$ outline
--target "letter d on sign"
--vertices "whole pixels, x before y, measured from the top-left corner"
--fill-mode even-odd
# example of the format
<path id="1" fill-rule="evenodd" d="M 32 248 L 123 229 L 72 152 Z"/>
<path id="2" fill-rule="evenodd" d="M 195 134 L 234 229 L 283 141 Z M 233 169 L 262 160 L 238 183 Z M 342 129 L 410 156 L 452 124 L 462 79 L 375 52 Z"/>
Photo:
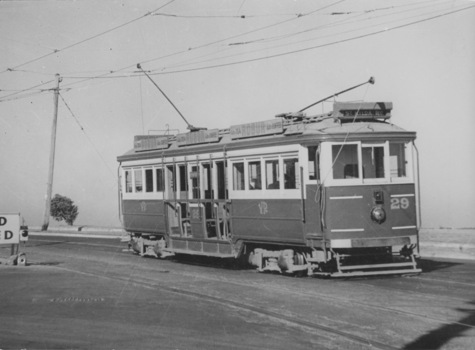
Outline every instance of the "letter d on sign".
<path id="1" fill-rule="evenodd" d="M 5 231 L 4 239 L 7 240 L 9 240 L 13 238 L 13 232 L 11 231 Z"/>
<path id="2" fill-rule="evenodd" d="M 7 219 L 4 217 L 0 217 L 0 226 L 4 226 L 7 222 Z"/>

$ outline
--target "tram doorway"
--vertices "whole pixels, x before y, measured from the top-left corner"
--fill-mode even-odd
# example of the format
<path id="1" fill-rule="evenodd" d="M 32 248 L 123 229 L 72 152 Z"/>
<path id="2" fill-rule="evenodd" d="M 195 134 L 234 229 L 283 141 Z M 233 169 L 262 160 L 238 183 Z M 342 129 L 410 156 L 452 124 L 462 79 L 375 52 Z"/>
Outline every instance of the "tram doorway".
<path id="1" fill-rule="evenodd" d="M 177 193 L 176 168 L 173 164 L 173 166 L 167 166 L 166 169 L 165 179 L 166 183 L 166 189 L 164 192 L 165 198 L 165 211 L 167 222 L 167 230 L 170 235 L 176 235 L 181 233 L 179 224 L 180 220 L 180 210 L 179 205 L 177 201 Z"/>

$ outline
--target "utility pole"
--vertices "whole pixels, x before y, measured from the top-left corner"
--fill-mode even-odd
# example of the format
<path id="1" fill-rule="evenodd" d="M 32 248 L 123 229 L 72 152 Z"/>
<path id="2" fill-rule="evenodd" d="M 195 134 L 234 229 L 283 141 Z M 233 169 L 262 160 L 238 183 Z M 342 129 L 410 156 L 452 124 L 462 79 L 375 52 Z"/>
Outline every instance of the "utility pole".
<path id="1" fill-rule="evenodd" d="M 41 231 L 47 231 L 49 224 L 52 191 L 54 168 L 55 148 L 58 111 L 59 84 L 61 81 L 60 75 L 56 73 L 56 87 L 54 90 L 54 113 L 52 126 L 51 139 L 50 151 L 49 166 L 49 172 L 47 186 L 47 191 L 45 197 L 45 204 L 44 219 Z"/>

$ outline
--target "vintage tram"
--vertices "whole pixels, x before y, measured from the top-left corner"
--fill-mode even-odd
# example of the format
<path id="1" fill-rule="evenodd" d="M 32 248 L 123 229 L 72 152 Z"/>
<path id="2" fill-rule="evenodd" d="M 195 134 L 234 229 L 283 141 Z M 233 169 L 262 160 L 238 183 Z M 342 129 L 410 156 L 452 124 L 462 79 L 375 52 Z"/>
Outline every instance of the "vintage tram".
<path id="1" fill-rule="evenodd" d="M 139 254 L 160 257 L 176 254 L 187 254 L 245 260 L 260 270 L 337 277 L 366 275 L 420 273 L 417 263 L 419 214 L 418 197 L 418 159 L 415 144 L 416 133 L 407 131 L 390 122 L 392 102 L 335 102 L 331 112 L 308 117 L 304 112 L 282 114 L 273 119 L 233 126 L 228 129 L 193 129 L 187 133 L 135 136 L 133 149 L 119 157 L 120 213 L 124 228 L 130 235 L 129 245 Z"/>

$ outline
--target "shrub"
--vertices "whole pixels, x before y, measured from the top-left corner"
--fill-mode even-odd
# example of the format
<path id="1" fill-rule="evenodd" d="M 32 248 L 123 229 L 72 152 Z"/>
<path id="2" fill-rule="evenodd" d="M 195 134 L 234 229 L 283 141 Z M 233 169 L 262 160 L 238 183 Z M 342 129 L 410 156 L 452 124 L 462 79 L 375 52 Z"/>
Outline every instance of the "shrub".
<path id="1" fill-rule="evenodd" d="M 54 197 L 51 201 L 51 206 L 50 213 L 53 218 L 58 221 L 64 220 L 68 225 L 73 225 L 74 222 L 78 214 L 78 208 L 71 199 L 65 196 L 62 196 L 56 193 Z"/>

